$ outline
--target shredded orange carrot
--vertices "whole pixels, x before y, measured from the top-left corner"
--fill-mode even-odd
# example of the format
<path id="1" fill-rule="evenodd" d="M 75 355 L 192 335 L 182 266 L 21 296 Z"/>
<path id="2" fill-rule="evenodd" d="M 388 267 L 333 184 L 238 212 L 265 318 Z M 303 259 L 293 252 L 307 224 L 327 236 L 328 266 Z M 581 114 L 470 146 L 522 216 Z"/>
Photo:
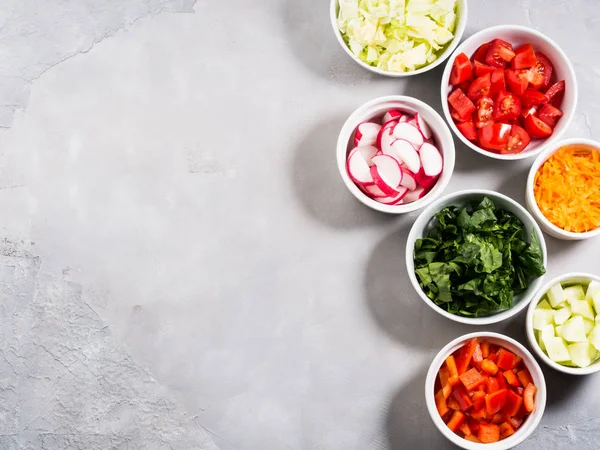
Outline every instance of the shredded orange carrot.
<path id="1" fill-rule="evenodd" d="M 551 156 L 539 169 L 534 179 L 534 193 L 537 204 L 544 216 L 553 224 L 567 231 L 576 232 L 587 232 L 600 227 L 600 152 L 594 149 L 578 146 L 568 146 L 560 149 Z"/>

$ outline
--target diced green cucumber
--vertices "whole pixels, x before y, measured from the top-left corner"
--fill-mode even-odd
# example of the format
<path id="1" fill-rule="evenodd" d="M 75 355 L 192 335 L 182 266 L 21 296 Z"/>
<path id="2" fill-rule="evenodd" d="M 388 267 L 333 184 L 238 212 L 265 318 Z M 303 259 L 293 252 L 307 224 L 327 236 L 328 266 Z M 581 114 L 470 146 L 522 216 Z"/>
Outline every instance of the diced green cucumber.
<path id="1" fill-rule="evenodd" d="M 566 301 L 567 299 L 565 295 L 562 287 L 560 283 L 558 283 L 551 287 L 549 291 L 547 292 L 547 296 L 552 307 L 556 308 Z"/>
<path id="2" fill-rule="evenodd" d="M 554 323 L 557 325 L 561 325 L 565 323 L 571 316 L 571 309 L 568 305 L 564 307 L 554 311 Z"/>
<path id="3" fill-rule="evenodd" d="M 595 315 L 592 310 L 589 303 L 585 300 L 574 300 L 570 302 L 572 315 L 575 316 L 582 316 L 582 317 L 593 321 L 595 319 Z"/>
<path id="4" fill-rule="evenodd" d="M 562 289 L 564 294 L 569 302 L 580 300 L 585 300 L 586 293 L 582 285 L 573 285 Z"/>
<path id="5" fill-rule="evenodd" d="M 588 339 L 589 339 L 590 344 L 594 346 L 599 352 L 600 350 L 600 325 L 596 325 L 594 329 L 590 334 Z"/>
<path id="6" fill-rule="evenodd" d="M 595 326 L 595 322 L 587 319 L 584 319 L 584 331 L 587 337 L 591 333 Z"/>
<path id="7" fill-rule="evenodd" d="M 542 330 L 544 327 L 553 323 L 554 315 L 554 310 L 539 309 L 535 309 L 533 316 L 533 328 L 537 330 Z"/>
<path id="8" fill-rule="evenodd" d="M 574 316 L 565 322 L 559 336 L 571 343 L 576 342 L 587 342 L 587 338 L 584 327 L 584 320 L 582 316 Z"/>
<path id="9" fill-rule="evenodd" d="M 558 362 L 570 362 L 570 355 L 566 345 L 563 339 L 559 337 L 550 337 L 544 341 L 546 347 L 546 351 L 548 355 L 553 361 Z"/>
<path id="10" fill-rule="evenodd" d="M 596 315 L 600 315 L 600 282 L 595 281 L 591 281 L 588 286 L 585 299 L 593 306 L 595 311 Z"/>
<path id="11" fill-rule="evenodd" d="M 583 342 L 579 343 L 569 344 L 567 348 L 570 356 L 570 359 L 576 366 L 584 368 L 589 366 L 596 358 L 597 351 L 592 345 L 587 342 Z"/>
<path id="12" fill-rule="evenodd" d="M 547 299 L 544 296 L 544 299 L 537 304 L 536 309 L 544 309 L 551 310 L 552 308 Z"/>

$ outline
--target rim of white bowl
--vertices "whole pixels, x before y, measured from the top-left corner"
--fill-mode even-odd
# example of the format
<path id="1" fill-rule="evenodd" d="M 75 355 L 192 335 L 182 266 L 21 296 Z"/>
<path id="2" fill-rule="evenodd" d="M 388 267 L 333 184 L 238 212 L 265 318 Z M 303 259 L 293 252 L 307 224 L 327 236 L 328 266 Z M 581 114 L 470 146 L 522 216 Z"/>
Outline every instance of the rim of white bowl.
<path id="1" fill-rule="evenodd" d="M 452 134 L 443 118 L 430 106 L 417 98 L 400 95 L 390 95 L 376 98 L 365 103 L 357 108 L 348 118 L 340 131 L 336 145 L 336 155 L 339 171 L 344 183 L 351 193 L 366 206 L 381 212 L 393 214 L 403 214 L 412 212 L 422 208 L 434 201 L 441 195 L 447 186 L 453 174 L 455 162 L 455 148 Z M 440 177 L 432 189 L 423 197 L 409 204 L 397 205 L 386 205 L 373 200 L 361 191 L 351 179 L 347 172 L 346 166 L 348 145 L 358 123 L 364 113 L 373 107 L 384 103 L 397 104 L 398 109 L 406 109 L 406 106 L 398 105 L 401 103 L 409 106 L 416 111 L 423 110 L 436 119 L 436 124 L 428 123 L 435 133 L 440 135 L 440 140 L 437 144 L 443 156 L 444 164 Z"/>
<path id="2" fill-rule="evenodd" d="M 330 19 L 333 31 L 336 37 L 338 42 L 348 56 L 349 55 L 357 64 L 370 71 L 385 76 L 399 78 L 417 75 L 433 69 L 441 64 L 449 57 L 459 44 L 466 27 L 468 12 L 467 0 L 458 0 L 457 3 L 459 6 L 458 20 L 455 28 L 454 37 L 448 46 L 433 63 L 411 72 L 397 72 L 385 71 L 367 64 L 355 56 L 344 41 L 340 32 L 337 26 L 337 8 L 340 0 L 331 0 L 330 7 Z"/>
<path id="3" fill-rule="evenodd" d="M 538 426 L 544 414 L 547 394 L 547 388 L 542 368 L 528 349 L 514 339 L 502 334 L 493 332 L 474 332 L 456 338 L 440 350 L 431 363 L 425 380 L 425 395 L 427 408 L 432 419 L 437 428 L 445 437 L 456 445 L 468 450 L 507 450 L 516 446 L 529 437 Z M 522 357 L 527 368 L 530 372 L 537 388 L 534 411 L 518 430 L 512 436 L 497 442 L 489 444 L 477 443 L 467 441 L 451 431 L 443 421 L 437 410 L 434 397 L 434 390 L 437 374 L 446 357 L 462 346 L 466 341 L 475 337 L 500 342 L 510 350 Z"/>
<path id="4" fill-rule="evenodd" d="M 539 154 L 530 169 L 527 180 L 526 189 L 526 197 L 528 207 L 538 222 L 541 222 L 542 227 L 546 228 L 558 238 L 573 240 L 579 240 L 592 238 L 600 235 L 600 227 L 591 231 L 578 233 L 564 230 L 555 225 L 547 219 L 540 209 L 535 199 L 534 188 L 534 182 L 535 176 L 540 167 L 556 152 L 562 147 L 574 145 L 582 145 L 592 147 L 596 149 L 600 154 L 600 142 L 584 138 L 573 138 L 559 141 Z"/>
<path id="5" fill-rule="evenodd" d="M 466 39 L 457 47 L 449 58 L 442 76 L 440 89 L 443 112 L 446 119 L 454 133 L 466 146 L 483 155 L 493 159 L 509 161 L 527 159 L 538 155 L 555 142 L 561 137 L 570 125 L 576 111 L 578 99 L 578 85 L 575 71 L 573 66 L 566 54 L 556 42 L 542 33 L 534 29 L 519 25 L 498 25 L 481 30 Z M 474 144 L 464 137 L 457 128 L 450 114 L 447 101 L 447 90 L 453 62 L 457 55 L 463 52 L 463 48 L 471 43 L 479 40 L 481 35 L 496 30 L 500 32 L 513 31 L 519 31 L 533 35 L 544 41 L 555 49 L 555 50 L 566 63 L 566 67 L 573 81 L 573 86 L 569 88 L 573 90 L 573 106 L 570 112 L 564 115 L 561 119 L 564 125 L 559 133 L 554 133 L 549 137 L 536 149 L 532 151 L 526 151 L 515 154 L 498 154 L 484 149 Z"/>
<path id="6" fill-rule="evenodd" d="M 493 201 L 496 197 L 510 204 L 528 219 L 538 238 L 542 252 L 544 267 L 548 266 L 547 250 L 543 234 L 539 226 L 527 209 L 513 199 L 496 191 L 475 189 L 469 189 L 455 192 L 439 198 L 430 204 L 421 213 L 414 223 L 408 235 L 405 254 L 407 272 L 414 289 L 422 300 L 432 309 L 443 316 L 453 321 L 471 325 L 487 325 L 500 322 L 513 317 L 526 308 L 543 282 L 544 275 L 532 280 L 519 302 L 508 309 L 498 313 L 487 316 L 474 318 L 461 316 L 452 314 L 442 309 L 426 296 L 420 286 L 414 270 L 414 260 L 413 256 L 414 242 L 421 237 L 424 227 L 434 218 L 434 214 L 438 212 L 441 204 L 453 199 L 465 196 L 489 196 Z M 423 220 L 427 221 L 421 224 Z"/>
<path id="7" fill-rule="evenodd" d="M 525 325 L 527 338 L 531 347 L 538 357 L 548 366 L 557 371 L 571 375 L 589 375 L 600 371 L 600 358 L 586 368 L 572 367 L 564 366 L 553 361 L 540 347 L 535 336 L 533 325 L 533 315 L 536 307 L 546 293 L 554 284 L 568 282 L 581 282 L 578 280 L 584 280 L 589 282 L 594 280 L 600 282 L 600 276 L 583 272 L 572 272 L 555 277 L 543 285 L 536 293 L 528 308 Z"/>

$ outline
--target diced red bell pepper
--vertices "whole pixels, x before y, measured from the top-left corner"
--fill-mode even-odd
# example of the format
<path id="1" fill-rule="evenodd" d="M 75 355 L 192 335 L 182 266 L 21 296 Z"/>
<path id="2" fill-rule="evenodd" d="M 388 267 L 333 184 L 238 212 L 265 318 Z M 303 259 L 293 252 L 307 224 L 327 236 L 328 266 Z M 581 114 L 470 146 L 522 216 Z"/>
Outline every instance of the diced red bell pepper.
<path id="1" fill-rule="evenodd" d="M 513 371 L 504 371 L 503 375 L 507 382 L 510 386 L 517 387 L 521 386 L 521 383 Z"/>
<path id="2" fill-rule="evenodd" d="M 487 341 L 483 341 L 481 344 L 482 354 L 483 358 L 488 358 L 488 357 L 490 353 L 490 343 Z"/>
<path id="3" fill-rule="evenodd" d="M 508 419 L 507 418 L 506 414 L 499 412 L 492 416 L 492 418 L 491 422 L 497 424 L 499 424 L 504 422 Z"/>
<path id="4" fill-rule="evenodd" d="M 452 396 L 447 399 L 447 406 L 452 410 L 460 410 L 460 407 L 458 403 L 454 397 Z"/>
<path id="5" fill-rule="evenodd" d="M 500 389 L 499 384 L 497 378 L 493 377 L 489 377 L 487 380 L 487 390 L 488 394 L 494 393 Z"/>
<path id="6" fill-rule="evenodd" d="M 481 408 L 470 413 L 470 415 L 473 419 L 480 420 L 485 419 L 487 418 L 487 414 L 485 406 Z"/>
<path id="7" fill-rule="evenodd" d="M 459 378 L 465 387 L 468 391 L 472 391 L 482 384 L 486 382 L 486 377 L 482 376 L 480 372 L 476 368 L 472 368 L 460 375 Z"/>
<path id="8" fill-rule="evenodd" d="M 513 390 L 518 394 L 516 395 L 523 396 L 524 390 L 524 388 L 522 387 L 517 387 Z"/>
<path id="9" fill-rule="evenodd" d="M 515 433 L 515 430 L 510 423 L 506 422 L 499 424 L 500 435 L 500 439 L 504 439 L 510 436 Z"/>
<path id="10" fill-rule="evenodd" d="M 474 435 L 469 435 L 471 436 L 466 436 L 464 439 L 471 442 L 477 443 L 481 443 L 481 441 Z"/>
<path id="11" fill-rule="evenodd" d="M 471 398 L 472 404 L 473 402 L 473 407 L 475 410 L 479 409 L 483 406 L 485 405 L 485 398 L 487 394 L 483 391 L 477 391 L 474 392 Z"/>
<path id="12" fill-rule="evenodd" d="M 511 417 L 517 415 L 523 403 L 523 398 L 513 391 L 509 390 L 507 394 L 507 398 L 506 403 L 503 410 L 507 415 Z"/>
<path id="13" fill-rule="evenodd" d="M 456 359 L 456 364 L 458 375 L 460 375 L 467 371 L 468 368 L 476 348 L 478 342 L 476 338 L 472 338 L 461 348 L 458 351 Z"/>
<path id="14" fill-rule="evenodd" d="M 445 362 L 449 372 L 449 378 L 456 377 L 458 378 L 458 373 L 455 359 L 453 355 L 451 355 L 446 358 Z"/>
<path id="15" fill-rule="evenodd" d="M 535 407 L 535 394 L 537 391 L 537 387 L 530 383 L 526 386 L 523 397 L 524 401 L 524 405 L 526 412 L 532 412 Z"/>
<path id="16" fill-rule="evenodd" d="M 449 410 L 449 409 L 446 402 L 446 398 L 444 397 L 444 393 L 442 389 L 440 389 L 435 395 L 435 400 L 437 409 L 440 416 L 444 416 Z"/>
<path id="17" fill-rule="evenodd" d="M 452 390 L 452 386 L 449 383 L 449 375 L 448 368 L 446 367 L 442 367 L 439 371 L 439 373 L 438 373 L 441 389 L 443 392 L 445 400 L 446 399 L 450 396 Z"/>
<path id="18" fill-rule="evenodd" d="M 502 389 L 497 391 L 486 396 L 486 409 L 488 416 L 492 415 L 496 413 L 502 409 L 505 405 L 507 401 L 508 389 Z"/>
<path id="19" fill-rule="evenodd" d="M 498 353 L 498 359 L 497 363 L 498 367 L 504 370 L 512 370 L 514 362 L 516 356 L 511 352 L 508 351 L 501 347 Z"/>
<path id="20" fill-rule="evenodd" d="M 460 411 L 455 411 L 447 425 L 453 432 L 456 432 L 465 420 L 466 416 Z"/>
<path id="21" fill-rule="evenodd" d="M 490 443 L 497 442 L 500 438 L 500 433 L 499 426 L 495 424 L 480 423 L 480 427 L 478 431 L 478 439 L 483 443 Z"/>
<path id="22" fill-rule="evenodd" d="M 502 372 L 499 371 L 496 376 L 497 382 L 498 380 L 499 389 L 507 389 L 508 387 L 508 385 L 505 378 L 503 377 Z"/>
<path id="23" fill-rule="evenodd" d="M 528 370 L 527 369 L 523 369 L 517 373 L 518 378 L 521 383 L 522 386 L 526 386 L 529 384 L 533 384 L 533 381 L 531 376 Z"/>
<path id="24" fill-rule="evenodd" d="M 473 365 L 479 369 L 483 360 L 483 356 L 481 347 L 479 343 L 477 343 L 472 358 Z"/>
<path id="25" fill-rule="evenodd" d="M 472 406 L 472 402 L 469 396 L 462 386 L 457 386 L 452 393 L 452 397 L 456 400 L 459 406 L 461 411 L 466 411 Z"/>
<path id="26" fill-rule="evenodd" d="M 472 417 L 472 413 L 471 416 L 467 417 L 467 422 L 472 433 L 476 433 L 478 431 L 479 427 L 479 420 L 476 419 Z"/>
<path id="27" fill-rule="evenodd" d="M 509 418 L 507 421 L 515 430 L 519 428 L 523 422 L 523 420 L 515 417 L 509 417 Z"/>
<path id="28" fill-rule="evenodd" d="M 490 349 L 490 353 L 487 359 L 497 364 L 498 359 L 498 355 L 497 352 L 491 352 L 491 350 Z"/>
<path id="29" fill-rule="evenodd" d="M 517 355 L 515 355 L 515 358 L 513 362 L 512 368 L 513 370 L 517 368 L 522 361 L 522 358 Z"/>
<path id="30" fill-rule="evenodd" d="M 497 365 L 493 362 L 488 359 L 484 359 L 481 364 L 481 369 L 486 373 L 493 376 L 497 373 L 498 369 Z"/>
<path id="31" fill-rule="evenodd" d="M 469 436 L 473 433 L 472 432 L 468 424 L 469 423 L 464 422 L 459 428 L 462 433 L 463 433 L 465 437 L 468 436 Z"/>

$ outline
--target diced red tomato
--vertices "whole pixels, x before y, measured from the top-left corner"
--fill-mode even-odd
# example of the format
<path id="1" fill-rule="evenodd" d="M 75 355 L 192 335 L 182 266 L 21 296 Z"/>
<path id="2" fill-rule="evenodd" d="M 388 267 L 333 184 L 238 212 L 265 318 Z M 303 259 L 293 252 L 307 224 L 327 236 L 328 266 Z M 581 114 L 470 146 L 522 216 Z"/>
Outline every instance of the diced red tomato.
<path id="1" fill-rule="evenodd" d="M 550 84 L 553 72 L 553 66 L 548 58 L 544 54 L 540 52 L 536 52 L 537 64 L 528 72 L 528 78 L 529 82 L 534 89 L 546 89 Z"/>
<path id="2" fill-rule="evenodd" d="M 552 105 L 557 107 L 561 104 L 563 99 L 566 86 L 565 81 L 561 80 L 550 87 L 546 92 L 546 96 L 548 97 L 549 101 Z"/>
<path id="3" fill-rule="evenodd" d="M 500 438 L 500 430 L 498 425 L 492 424 L 480 423 L 480 427 L 478 431 L 478 439 L 483 443 L 492 443 L 497 442 Z"/>
<path id="4" fill-rule="evenodd" d="M 455 411 L 447 425 L 453 432 L 456 432 L 465 420 L 466 417 L 465 414 L 460 411 Z"/>
<path id="5" fill-rule="evenodd" d="M 486 63 L 492 67 L 501 68 L 505 67 L 515 56 L 515 53 L 511 44 L 505 41 L 498 39 L 494 39 L 491 43 L 486 55 Z"/>
<path id="6" fill-rule="evenodd" d="M 532 106 L 541 105 L 548 102 L 549 98 L 545 94 L 534 89 L 528 88 L 523 94 L 521 98 L 522 103 L 523 107 L 528 107 Z"/>
<path id="7" fill-rule="evenodd" d="M 491 42 L 488 42 L 483 44 L 478 48 L 474 54 L 473 59 L 473 61 L 477 61 L 481 63 L 485 63 L 486 58 L 489 47 L 490 49 Z"/>
<path id="8" fill-rule="evenodd" d="M 520 381 L 516 375 L 513 371 L 506 371 L 502 374 L 508 384 L 513 387 L 517 387 L 521 385 Z"/>
<path id="9" fill-rule="evenodd" d="M 489 125 L 493 124 L 494 120 L 493 118 L 494 112 L 494 101 L 489 97 L 482 97 L 477 100 L 476 109 L 476 118 L 475 127 L 479 129 Z"/>
<path id="10" fill-rule="evenodd" d="M 559 109 L 549 104 L 544 104 L 541 108 L 538 115 L 539 119 L 548 125 L 553 128 L 555 127 L 558 120 L 563 116 L 563 112 Z"/>
<path id="11" fill-rule="evenodd" d="M 452 396 L 456 401 L 461 411 L 465 411 L 472 407 L 472 402 L 469 396 L 462 386 L 458 386 L 452 391 Z"/>
<path id="12" fill-rule="evenodd" d="M 473 141 L 477 139 L 477 133 L 476 128 L 473 122 L 469 121 L 470 122 L 465 122 L 457 123 L 456 126 L 463 136 L 469 140 Z"/>
<path id="13" fill-rule="evenodd" d="M 468 90 L 467 94 L 470 99 L 475 102 L 480 98 L 489 96 L 490 91 L 491 87 L 491 74 L 489 73 L 476 78 L 471 84 Z"/>
<path id="14" fill-rule="evenodd" d="M 506 422 L 504 422 L 499 425 L 500 435 L 500 439 L 504 439 L 514 434 L 515 430 L 510 423 Z"/>
<path id="15" fill-rule="evenodd" d="M 454 110 L 463 121 L 468 121 L 475 110 L 475 106 L 471 100 L 466 96 L 462 90 L 456 88 L 450 95 L 448 99 L 449 103 L 454 109 Z"/>
<path id="16" fill-rule="evenodd" d="M 495 69 L 491 74 L 491 80 L 490 97 L 494 98 L 502 91 L 506 91 L 506 87 L 505 74 L 503 69 Z"/>
<path id="17" fill-rule="evenodd" d="M 498 367 L 504 370 L 511 370 L 514 362 L 515 356 L 513 353 L 501 347 L 498 353 L 498 361 L 497 363 Z"/>
<path id="18" fill-rule="evenodd" d="M 479 77 L 488 73 L 491 73 L 496 69 L 492 67 L 478 61 L 474 61 L 475 76 Z"/>
<path id="19" fill-rule="evenodd" d="M 489 375 L 495 375 L 498 370 L 498 368 L 496 364 L 491 361 L 487 359 L 484 359 L 481 364 L 481 367 L 483 371 Z"/>
<path id="20" fill-rule="evenodd" d="M 495 123 L 479 129 L 478 135 L 480 144 L 484 149 L 491 150 L 500 151 L 505 149 L 509 138 L 512 126 L 507 124 Z M 487 359 L 491 359 L 491 356 Z"/>
<path id="21" fill-rule="evenodd" d="M 526 129 L 530 136 L 536 138 L 545 138 L 551 135 L 553 130 L 550 126 L 541 120 L 535 115 L 531 114 L 525 118 L 524 123 Z"/>
<path id="22" fill-rule="evenodd" d="M 495 121 L 505 121 L 517 119 L 521 111 L 521 101 L 516 95 L 502 90 L 498 95 L 495 103 L 494 114 L 493 116 Z"/>
<path id="23" fill-rule="evenodd" d="M 509 91 L 518 96 L 522 96 L 527 88 L 529 83 L 528 78 L 528 74 L 529 70 L 527 69 L 515 70 L 517 69 L 510 69 L 505 71 L 506 83 Z"/>
<path id="24" fill-rule="evenodd" d="M 501 410 L 505 406 L 507 399 L 508 389 L 501 389 L 497 391 L 486 395 L 486 411 L 489 416 L 494 414 Z"/>
<path id="25" fill-rule="evenodd" d="M 457 370 L 459 375 L 467 371 L 474 352 L 477 344 L 478 343 L 477 338 L 472 338 L 462 347 L 458 350 L 458 354 L 456 358 L 456 364 Z"/>
<path id="26" fill-rule="evenodd" d="M 507 390 L 507 398 L 506 403 L 503 410 L 507 415 L 511 417 L 516 415 L 519 411 L 523 403 L 523 398 L 511 390 Z"/>
<path id="27" fill-rule="evenodd" d="M 460 379 L 465 388 L 469 391 L 472 391 L 478 387 L 482 384 L 486 382 L 486 377 L 482 376 L 480 372 L 474 367 L 473 367 L 459 376 Z"/>
<path id="28" fill-rule="evenodd" d="M 511 63 L 511 68 L 516 69 L 526 69 L 535 66 L 537 62 L 537 58 L 534 50 L 531 44 L 525 44 L 515 49 L 515 56 Z"/>
<path id="29" fill-rule="evenodd" d="M 529 143 L 530 143 L 531 139 L 527 131 L 518 125 L 512 125 L 510 135 L 505 149 L 500 151 L 503 154 L 512 154 L 519 153 L 525 149 Z"/>
<path id="30" fill-rule="evenodd" d="M 531 114 L 536 114 L 538 111 L 538 107 L 536 106 L 531 106 L 533 107 L 526 108 L 522 108 L 521 113 L 521 115 L 523 119 L 530 115 Z"/>
<path id="31" fill-rule="evenodd" d="M 537 391 L 537 387 L 530 383 L 526 387 L 524 393 L 523 400 L 523 404 L 525 408 L 526 412 L 530 413 L 534 410 L 535 406 L 535 395 Z"/>
<path id="32" fill-rule="evenodd" d="M 452 69 L 450 77 L 450 85 L 457 85 L 469 81 L 472 77 L 473 71 L 473 67 L 469 58 L 465 53 L 461 53 L 455 58 Z"/>

